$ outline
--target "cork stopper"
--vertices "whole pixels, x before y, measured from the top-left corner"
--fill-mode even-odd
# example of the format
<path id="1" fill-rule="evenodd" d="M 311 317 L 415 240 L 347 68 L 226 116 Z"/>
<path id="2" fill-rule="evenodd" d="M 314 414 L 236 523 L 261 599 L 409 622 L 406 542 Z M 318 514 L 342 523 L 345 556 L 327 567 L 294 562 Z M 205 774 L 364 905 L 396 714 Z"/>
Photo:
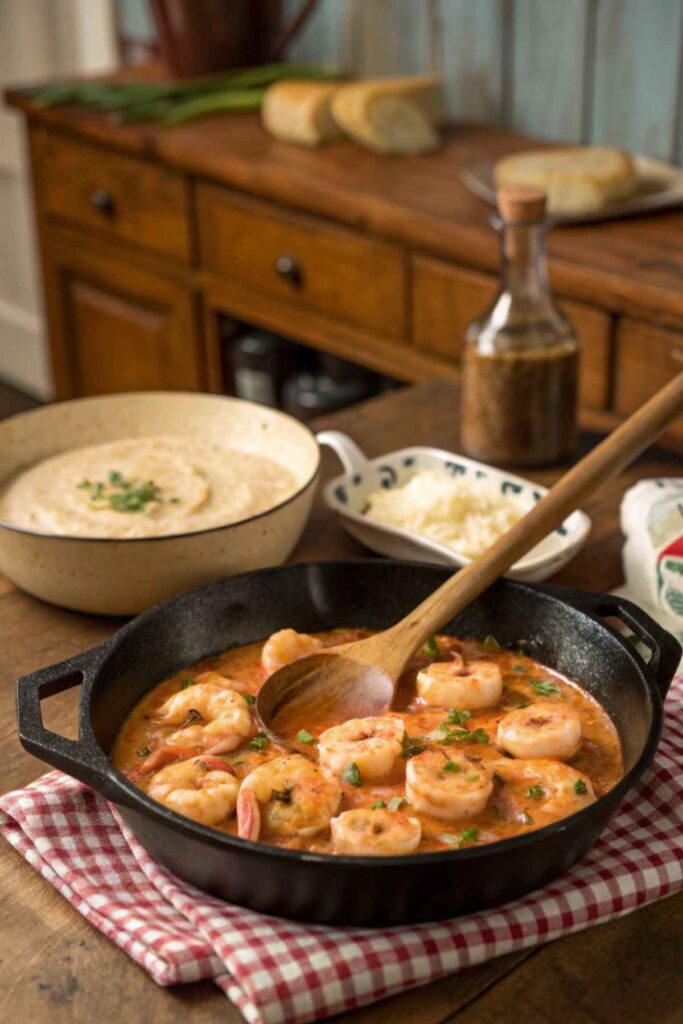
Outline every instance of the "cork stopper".
<path id="1" fill-rule="evenodd" d="M 498 209 L 503 220 L 510 222 L 536 222 L 542 220 L 545 214 L 547 194 L 542 188 L 530 186 L 504 186 L 497 191 L 497 201 Z"/>

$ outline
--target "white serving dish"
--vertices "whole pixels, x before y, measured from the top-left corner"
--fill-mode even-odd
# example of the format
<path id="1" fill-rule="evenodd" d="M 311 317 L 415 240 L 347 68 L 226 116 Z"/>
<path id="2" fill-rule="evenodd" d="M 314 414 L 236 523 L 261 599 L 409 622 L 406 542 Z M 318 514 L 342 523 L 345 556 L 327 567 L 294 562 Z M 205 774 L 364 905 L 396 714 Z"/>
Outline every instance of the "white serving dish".
<path id="1" fill-rule="evenodd" d="M 347 435 L 334 431 L 324 431 L 317 435 L 318 443 L 334 449 L 346 471 L 328 482 L 323 491 L 324 501 L 340 518 L 342 524 L 349 533 L 371 550 L 392 558 L 416 560 L 461 567 L 472 561 L 444 544 L 403 529 L 382 525 L 366 517 L 363 512 L 369 494 L 381 487 L 388 488 L 403 485 L 416 471 L 424 469 L 442 469 L 445 473 L 469 475 L 500 482 L 501 490 L 523 495 L 526 491 L 537 502 L 548 490 L 526 479 L 450 452 L 430 447 L 409 447 L 369 460 Z M 513 565 L 506 575 L 510 578 L 537 583 L 553 575 L 573 558 L 584 544 L 591 527 L 591 519 L 578 509 L 566 519 L 561 526 L 530 551 L 525 557 Z"/>

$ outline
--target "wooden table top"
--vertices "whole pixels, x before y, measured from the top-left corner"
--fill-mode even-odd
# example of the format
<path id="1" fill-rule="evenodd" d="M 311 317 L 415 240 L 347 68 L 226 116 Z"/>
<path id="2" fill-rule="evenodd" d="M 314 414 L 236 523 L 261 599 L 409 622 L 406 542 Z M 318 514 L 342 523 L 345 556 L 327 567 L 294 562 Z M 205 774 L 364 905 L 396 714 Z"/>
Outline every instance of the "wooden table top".
<path id="1" fill-rule="evenodd" d="M 674 1024 L 680 1020 L 683 984 L 679 953 L 683 945 L 683 893 L 615 921 L 524 952 L 508 955 L 406 994 L 335 1019 L 346 1024 L 504 1024 L 514 1016 L 530 1024 L 616 1022 L 623 1024 Z M 120 1021 L 183 1024 L 191 1012 L 193 1024 L 239 1024 L 243 1018 L 211 982 L 161 989 L 123 953 L 88 923 L 4 841 L 0 846 L 0 1018 L 54 1024 L 114 1024 Z M 77 653 L 107 637 L 121 622 L 64 611 L 32 599 L 0 579 L 0 763 L 3 767 L 2 792 L 24 785 L 42 773 L 45 766 L 22 750 L 15 735 L 14 678 Z M 420 387 L 402 390 L 321 420 L 319 426 L 347 431 L 371 456 L 410 444 L 427 444 L 457 450 L 457 389 L 442 382 L 431 382 Z M 595 526 L 584 550 L 553 582 L 607 591 L 621 582 L 618 506 L 625 488 L 641 477 L 681 474 L 681 461 L 654 449 L 586 506 Z M 346 535 L 318 499 L 311 522 L 292 560 L 307 561 L 368 554 Z M 75 736 L 77 691 L 70 691 L 48 699 L 43 706 L 47 726 L 68 736 Z M 340 471 L 332 454 L 324 453 L 323 480 Z M 547 483 L 556 473 L 546 472 L 532 475 Z"/>
<path id="2" fill-rule="evenodd" d="M 6 92 L 7 103 L 21 110 L 31 121 L 162 164 L 201 179 L 210 180 L 382 236 L 393 241 L 490 271 L 498 269 L 498 243 L 488 225 L 491 207 L 466 189 L 459 176 L 462 168 L 494 160 L 511 152 L 553 145 L 497 128 L 468 123 L 448 125 L 443 147 L 435 153 L 408 158 L 389 158 L 369 152 L 344 139 L 316 151 L 274 140 L 263 130 L 258 114 L 228 114 L 201 119 L 169 128 L 152 123 L 117 125 L 110 114 L 82 106 L 39 107 L 22 87 Z M 683 252 L 680 245 L 683 211 L 674 209 L 653 215 L 560 228 L 550 235 L 550 270 L 552 287 L 565 297 L 579 299 L 615 313 L 626 313 L 679 328 L 683 314 Z"/>

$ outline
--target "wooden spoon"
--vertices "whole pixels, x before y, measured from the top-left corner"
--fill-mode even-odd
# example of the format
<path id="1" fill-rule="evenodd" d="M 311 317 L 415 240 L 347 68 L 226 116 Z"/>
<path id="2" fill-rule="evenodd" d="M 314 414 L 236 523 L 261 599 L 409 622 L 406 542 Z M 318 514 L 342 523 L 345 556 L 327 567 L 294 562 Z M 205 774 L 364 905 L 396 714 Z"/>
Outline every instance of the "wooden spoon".
<path id="1" fill-rule="evenodd" d="M 393 627 L 365 639 L 339 646 L 318 655 L 312 655 L 283 667 L 267 679 L 258 694 L 256 709 L 263 729 L 274 739 L 290 739 L 296 729 L 318 723 L 335 724 L 354 718 L 381 714 L 391 706 L 398 679 L 415 651 L 559 524 L 588 497 L 635 459 L 683 410 L 683 377 L 681 373 L 564 475 L 530 511 L 479 557 L 452 577 Z"/>

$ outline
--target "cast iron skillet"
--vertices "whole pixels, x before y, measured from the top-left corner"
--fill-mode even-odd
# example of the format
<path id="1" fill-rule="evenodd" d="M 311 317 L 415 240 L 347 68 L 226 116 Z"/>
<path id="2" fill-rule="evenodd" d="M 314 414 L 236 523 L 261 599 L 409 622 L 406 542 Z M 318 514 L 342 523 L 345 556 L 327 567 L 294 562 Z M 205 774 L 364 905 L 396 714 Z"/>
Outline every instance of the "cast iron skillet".
<path id="1" fill-rule="evenodd" d="M 261 639 L 285 625 L 310 632 L 338 626 L 385 628 L 401 617 L 445 580 L 450 571 L 428 564 L 384 561 L 356 561 L 298 565 L 238 575 L 182 595 L 144 613 L 98 647 L 20 679 L 17 687 L 19 736 L 28 751 L 87 783 L 114 803 L 145 848 L 179 876 L 227 900 L 271 914 L 314 922 L 353 925 L 392 925 L 443 918 L 502 903 L 545 884 L 563 872 L 593 845 L 623 796 L 651 763 L 662 728 L 662 701 L 681 655 L 680 645 L 634 605 L 623 599 L 558 588 L 499 581 L 446 627 L 444 632 L 481 639 L 493 633 L 504 646 L 524 648 L 530 655 L 580 681 L 606 709 L 619 729 L 627 774 L 616 787 L 596 803 L 559 822 L 520 837 L 459 851 L 388 858 L 340 857 L 303 853 L 240 840 L 185 819 L 148 798 L 112 767 L 106 756 L 127 712 L 154 684 L 203 656 Z M 40 699 L 81 684 L 79 740 L 68 740 L 43 728 Z M 603 615 L 621 618 L 651 651 L 649 664 L 602 619 Z"/>

